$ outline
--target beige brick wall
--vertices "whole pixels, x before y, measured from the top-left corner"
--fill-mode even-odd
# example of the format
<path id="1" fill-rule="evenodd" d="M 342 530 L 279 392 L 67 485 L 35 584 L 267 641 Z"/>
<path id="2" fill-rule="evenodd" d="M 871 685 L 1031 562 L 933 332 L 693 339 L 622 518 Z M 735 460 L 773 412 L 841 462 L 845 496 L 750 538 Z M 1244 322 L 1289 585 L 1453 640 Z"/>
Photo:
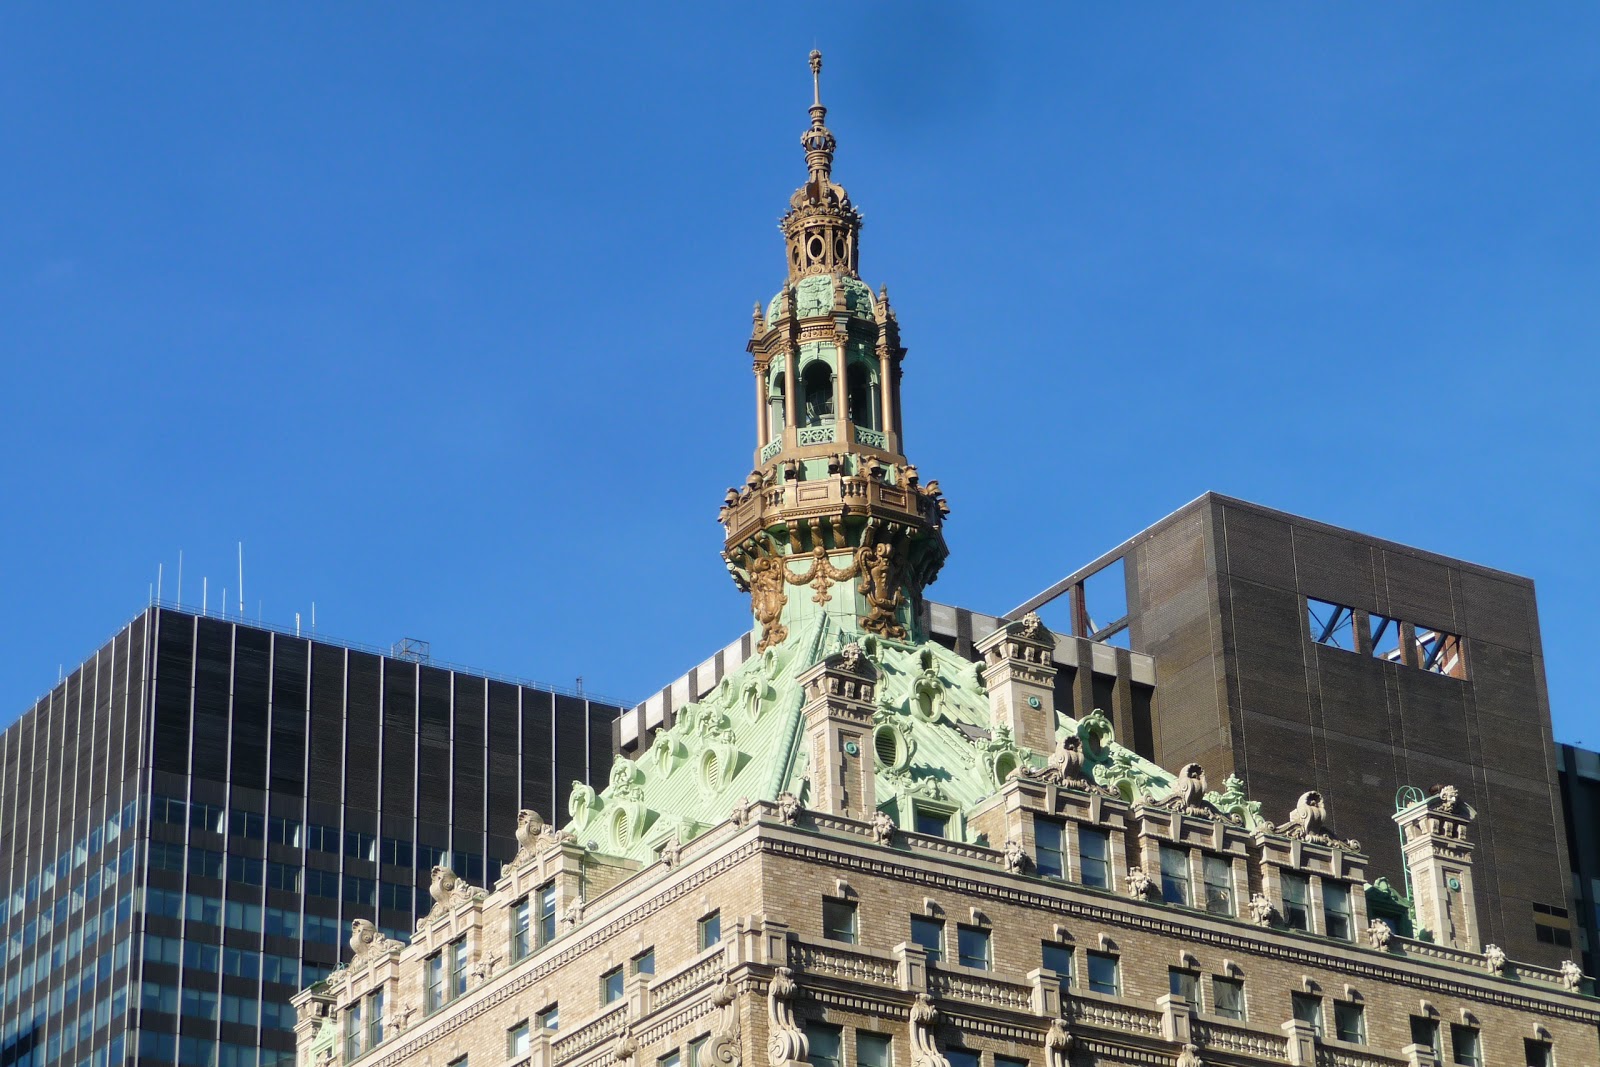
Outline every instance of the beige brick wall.
<path id="1" fill-rule="evenodd" d="M 1183 1037 L 1256 1045 L 1266 1056 L 1215 1052 L 1223 1063 L 1288 1063 L 1283 1030 L 1294 990 L 1323 995 L 1330 1034 L 1334 999 L 1364 1003 L 1368 1043 L 1359 1047 L 1326 1042 L 1347 1064 L 1403 1064 L 1412 1015 L 1430 1011 L 1442 1022 L 1448 1063 L 1450 1024 L 1469 1020 L 1481 1028 L 1487 1064 L 1521 1065 L 1523 1039 L 1544 1032 L 1553 1039 L 1558 1065 L 1599 1064 L 1596 1003 L 1539 981 L 1491 977 L 1464 955 L 1454 961 L 1420 956 L 1421 948 L 1390 952 L 1226 920 L 1003 870 L 999 851 L 899 835 L 890 848 L 873 843 L 866 825 L 802 814 L 799 827 L 783 826 L 770 809 L 743 828 L 724 823 L 691 844 L 674 868 L 657 863 L 587 899 L 581 923 L 518 964 L 501 965 L 452 1003 L 360 1056 L 361 1067 L 444 1067 L 467 1055 L 471 1067 L 508 1065 L 507 1030 L 552 1003 L 560 1004 L 560 1027 L 548 1043 L 534 1039 L 528 1067 L 652 1067 L 676 1049 L 683 1067 L 689 1043 L 712 1032 L 721 1016 L 710 998 L 726 972 L 738 986 L 744 1065 L 766 1065 L 769 1027 L 766 987 L 775 967 L 793 963 L 801 991 L 793 1005 L 801 1022 L 843 1027 L 845 1067 L 855 1067 L 854 1038 L 860 1029 L 892 1034 L 897 1067 L 911 1067 L 909 1008 L 917 992 L 932 991 L 941 1017 L 937 1039 L 981 1052 L 987 1067 L 997 1054 L 1048 1067 L 1041 1039 L 1049 1021 L 1036 1010 L 1051 983 L 1039 974 L 1041 940 L 1063 940 L 1077 951 L 1070 1015 L 1082 1050 L 1075 1063 L 1169 1063 Z M 420 995 L 424 958 L 448 936 L 466 935 L 474 951 L 508 954 L 509 907 L 542 877 L 558 877 L 577 849 L 510 874 L 501 891 L 456 907 L 399 954 L 339 973 L 321 999 L 301 997 L 308 1015 L 321 1002 L 338 1011 L 379 983 L 392 990 L 391 1006 Z M 967 922 L 989 930 L 993 968 L 916 967 L 917 950 L 906 950 L 910 916 L 931 906 L 946 920 L 952 962 L 956 927 Z M 1164 1004 L 1170 966 L 1243 979 L 1249 1020 L 1239 1025 L 1210 1016 L 1209 980 L 1194 1020 Z M 822 939 L 822 899 L 842 895 L 857 905 L 859 943 L 849 947 Z M 654 948 L 656 976 L 630 980 L 621 1004 L 601 1004 L 600 977 Z M 1121 996 L 1088 993 L 1083 953 L 1103 949 L 1120 959 Z M 699 919 L 720 912 L 723 943 L 706 952 L 697 945 Z M 304 1026 L 301 1063 L 313 1067 L 306 1056 L 314 1026 Z M 338 1046 L 328 1067 L 344 1067 Z"/>

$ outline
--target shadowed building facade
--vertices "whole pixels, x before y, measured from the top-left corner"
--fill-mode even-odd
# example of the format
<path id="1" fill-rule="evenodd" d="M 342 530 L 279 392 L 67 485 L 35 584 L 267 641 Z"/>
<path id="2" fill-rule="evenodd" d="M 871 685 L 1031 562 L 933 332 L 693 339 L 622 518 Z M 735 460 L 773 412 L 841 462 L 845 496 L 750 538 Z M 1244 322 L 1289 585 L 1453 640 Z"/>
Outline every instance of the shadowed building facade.
<path id="1" fill-rule="evenodd" d="M 945 556 L 943 497 L 902 452 L 897 382 L 903 350 L 892 312 L 857 275 L 860 218 L 831 173 L 835 143 L 817 92 L 803 140 L 809 174 L 783 221 L 790 269 L 782 292 L 754 317 L 758 466 L 724 498 L 725 559 L 738 587 L 752 595 L 753 635 L 696 670 L 618 728 L 638 756 L 614 761 L 604 788 L 574 787 L 560 828 L 527 811 L 517 818 L 517 854 L 491 886 L 435 868 L 429 910 L 405 938 L 356 922 L 346 966 L 296 997 L 299 1058 L 306 1067 L 591 1067 L 1062 1067 L 1094 1065 L 1413 1067 L 1596 1062 L 1600 1013 L 1577 966 L 1516 963 L 1487 936 L 1476 888 L 1477 857 L 1492 826 L 1469 794 L 1447 781 L 1402 799 L 1367 796 L 1397 842 L 1395 864 L 1381 870 L 1324 802 L 1310 765 L 1292 803 L 1269 807 L 1238 778 L 1192 761 L 1168 767 L 1142 753 L 1133 668 L 1150 657 L 1106 644 L 1125 619 L 1059 637 L 1034 611 L 988 624 L 923 599 Z M 1111 713 L 1096 706 L 1108 678 Z"/>
<path id="2" fill-rule="evenodd" d="M 0 1065 L 22 1067 L 68 1064 L 105 1067 L 128 1061 L 189 1067 L 266 1067 L 293 1058 L 291 993 L 337 966 L 341 931 L 357 916 L 394 930 L 411 928 L 433 864 L 449 864 L 469 878 L 491 878 L 515 851 L 512 829 L 518 809 L 552 810 L 552 798 L 575 781 L 606 780 L 614 708 L 572 695 L 179 610 L 151 607 L 0 734 L 0 926 L 3 937 Z"/>
<path id="3" fill-rule="evenodd" d="M 1153 702 L 1101 704 L 1138 751 L 1169 766 L 1198 761 L 1213 775 L 1238 774 L 1269 808 L 1287 808 L 1306 787 L 1320 790 L 1345 830 L 1358 838 L 1379 869 L 1399 870 L 1400 850 L 1390 815 L 1407 792 L 1455 782 L 1490 827 L 1477 842 L 1478 893 L 1487 937 L 1520 959 L 1555 965 L 1572 954 L 1545 929 L 1569 911 L 1562 808 L 1533 584 L 1531 580 L 1219 495 L 1207 493 L 1015 609 L 1008 618 L 1033 610 L 1081 644 L 1119 642 L 1153 659 L 1156 679 Z"/>

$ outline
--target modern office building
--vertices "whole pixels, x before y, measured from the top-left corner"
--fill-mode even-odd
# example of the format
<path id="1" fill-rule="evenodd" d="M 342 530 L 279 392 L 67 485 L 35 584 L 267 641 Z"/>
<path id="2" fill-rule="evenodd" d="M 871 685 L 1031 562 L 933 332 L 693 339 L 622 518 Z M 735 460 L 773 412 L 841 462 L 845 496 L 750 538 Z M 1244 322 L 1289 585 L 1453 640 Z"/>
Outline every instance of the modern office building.
<path id="1" fill-rule="evenodd" d="M 109 1067 L 136 1055 L 142 1063 L 210 1067 L 270 1065 L 293 1055 L 291 993 L 332 970 L 353 917 L 396 931 L 410 930 L 434 865 L 445 865 L 474 880 L 492 878 L 517 849 L 512 835 L 518 809 L 549 812 L 573 781 L 606 781 L 615 707 L 545 688 L 425 662 L 413 647 L 391 655 L 161 606 L 143 612 L 0 736 L 0 931 L 3 935 L 0 1065 Z"/>
<path id="2" fill-rule="evenodd" d="M 1560 747 L 1559 778 L 1572 883 L 1572 911 L 1551 916 L 1540 934 L 1559 948 L 1578 947 L 1586 973 L 1597 973 L 1594 968 L 1600 968 L 1600 753 L 1563 743 Z"/>
<path id="3" fill-rule="evenodd" d="M 1215 777 L 1238 774 L 1270 809 L 1287 809 L 1307 787 L 1321 792 L 1344 831 L 1359 839 L 1378 869 L 1398 870 L 1401 847 L 1389 815 L 1415 791 L 1455 782 L 1491 828 L 1477 843 L 1477 883 L 1486 936 L 1517 958 L 1553 966 L 1572 954 L 1550 934 L 1568 912 L 1562 808 L 1533 584 L 1528 579 L 1208 492 L 1012 610 L 1008 619 L 1035 610 L 1054 628 L 1083 640 L 1119 642 L 1155 660 L 1155 699 L 1102 706 L 1134 749 L 1170 767 L 1198 761 Z"/>
<path id="4" fill-rule="evenodd" d="M 1600 1010 L 1570 958 L 1548 967 L 1507 958 L 1480 904 L 1478 857 L 1501 831 L 1477 798 L 1480 778 L 1442 779 L 1396 806 L 1392 793 L 1367 786 L 1330 813 L 1304 738 L 1265 779 L 1302 778 L 1290 804 L 1266 802 L 1224 766 L 1163 766 L 1136 749 L 1167 744 L 1156 724 L 1203 718 L 1180 675 L 1169 708 L 1160 656 L 1106 644 L 1124 622 L 1098 624 L 1086 592 L 1076 597 L 1082 634 L 1057 637 L 1035 612 L 996 621 L 927 604 L 921 594 L 945 557 L 942 498 L 900 451 L 899 334 L 892 313 L 858 276 L 859 215 L 831 173 L 835 145 L 817 92 L 803 139 L 809 175 L 783 219 L 790 268 L 783 288 L 754 323 L 758 468 L 724 500 L 725 557 L 740 589 L 750 592 L 755 630 L 628 715 L 618 730 L 639 755 L 614 761 L 605 789 L 574 787 L 562 828 L 520 820 L 517 855 L 491 887 L 438 874 L 429 911 L 405 939 L 359 925 L 351 931 L 349 966 L 296 997 L 300 1063 L 320 1067 L 486 1067 L 1060 1067 L 1098 1065 L 1389 1067 L 1546 1067 L 1600 1062 Z M 1469 697 L 1472 679 L 1505 661 L 1476 647 L 1497 634 L 1470 611 L 1440 618 L 1399 597 L 1368 604 L 1337 584 L 1318 588 L 1384 647 L 1374 611 L 1402 623 L 1398 661 L 1355 647 L 1342 655 L 1371 658 L 1401 692 L 1443 699 L 1391 673 L 1407 669 Z M 1376 865 L 1348 828 L 1373 820 L 1406 843 L 1392 866 Z M 1296 589 L 1281 643 L 1300 649 L 1306 592 Z"/>

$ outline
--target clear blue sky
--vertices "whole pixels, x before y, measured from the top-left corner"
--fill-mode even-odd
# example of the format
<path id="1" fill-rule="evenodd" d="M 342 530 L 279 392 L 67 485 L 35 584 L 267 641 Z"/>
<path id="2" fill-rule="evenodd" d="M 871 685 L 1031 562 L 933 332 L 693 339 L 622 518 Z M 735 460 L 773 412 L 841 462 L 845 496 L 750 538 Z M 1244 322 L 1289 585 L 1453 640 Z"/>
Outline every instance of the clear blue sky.
<path id="1" fill-rule="evenodd" d="M 1600 702 L 1594 697 L 1600 281 L 1600 11 L 1595 4 L 1057 5 L 987 9 L 925 5 L 8 4 L 0 12 L 0 446 L 4 447 L 0 720 L 9 720 L 141 607 L 161 561 L 170 598 L 183 549 L 185 600 L 236 589 L 234 543 L 245 541 L 247 607 L 281 623 L 316 604 L 322 632 L 371 643 L 424 636 L 439 657 L 637 700 L 748 627 L 748 607 L 719 562 L 718 500 L 752 465 L 749 308 L 781 283 L 784 257 L 774 222 L 802 174 L 808 49 L 820 45 L 840 179 L 865 211 L 864 275 L 891 288 L 910 350 L 905 387 L 908 452 L 949 493 L 951 557 L 934 597 L 1001 612 L 1208 488 L 1535 578 L 1558 738 L 1600 745 Z"/>

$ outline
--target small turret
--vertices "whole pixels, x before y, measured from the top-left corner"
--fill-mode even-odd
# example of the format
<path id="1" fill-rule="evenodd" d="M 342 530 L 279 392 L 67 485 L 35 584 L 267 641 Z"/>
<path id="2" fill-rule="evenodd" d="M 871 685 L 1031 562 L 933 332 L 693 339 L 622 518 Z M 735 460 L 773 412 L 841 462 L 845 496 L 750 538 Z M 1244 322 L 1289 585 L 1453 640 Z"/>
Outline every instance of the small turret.
<path id="1" fill-rule="evenodd" d="M 1416 921 L 1438 943 L 1470 952 L 1480 952 L 1481 942 L 1472 877 L 1472 845 L 1466 833 L 1476 814 L 1461 798 L 1455 786 L 1440 786 L 1434 794 L 1399 811 L 1393 817 L 1402 831 L 1404 860 L 1410 880 Z"/>

